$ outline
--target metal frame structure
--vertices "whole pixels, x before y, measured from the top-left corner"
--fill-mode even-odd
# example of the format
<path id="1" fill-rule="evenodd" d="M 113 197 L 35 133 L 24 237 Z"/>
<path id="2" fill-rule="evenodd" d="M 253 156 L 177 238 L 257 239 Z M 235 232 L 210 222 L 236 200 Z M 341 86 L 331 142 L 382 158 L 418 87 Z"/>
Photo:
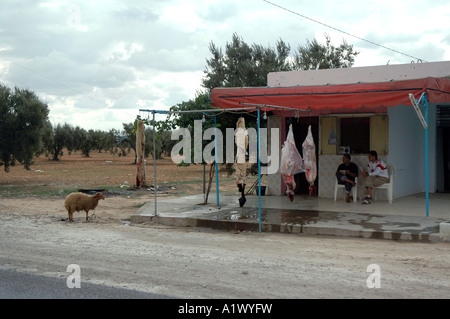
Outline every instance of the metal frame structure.
<path id="1" fill-rule="evenodd" d="M 306 109 L 301 109 L 278 106 L 261 104 L 241 103 L 239 104 L 252 107 L 233 108 L 227 109 L 206 109 L 198 110 L 176 111 L 157 110 L 143 109 L 139 109 L 139 112 L 148 112 L 153 114 L 153 140 L 154 172 L 154 185 L 155 207 L 155 216 L 158 216 L 157 209 L 156 163 L 156 140 L 155 115 L 160 114 L 194 113 L 202 113 L 221 112 L 246 111 L 251 112 L 256 110 L 257 114 L 257 150 L 258 172 L 259 219 L 259 232 L 262 232 L 261 215 L 261 172 L 260 149 L 260 125 L 261 109 L 279 109 L 289 111 L 311 112 L 311 108 Z M 215 153 L 216 188 L 217 206 L 220 207 L 219 194 L 219 181 L 218 172 L 217 151 Z M 217 150 L 217 134 L 215 134 L 215 149 Z M 214 115 L 214 123 L 216 126 L 216 115 Z"/>
<path id="2" fill-rule="evenodd" d="M 175 111 L 139 109 L 140 112 L 148 112 L 153 114 L 153 140 L 154 158 L 156 158 L 155 149 L 156 151 L 156 141 L 155 114 L 198 113 L 213 113 L 218 112 L 222 113 L 227 112 L 240 111 L 257 112 L 257 151 L 258 173 L 258 188 L 259 227 L 259 232 L 262 232 L 261 217 L 261 172 L 260 149 L 260 127 L 261 109 L 278 109 L 292 111 L 311 112 L 311 108 L 305 109 L 292 108 L 272 105 L 246 103 L 240 102 L 240 105 L 247 106 L 240 108 L 218 109 L 186 110 L 188 111 Z M 426 200 L 426 216 L 429 217 L 429 157 L 428 153 L 429 145 L 428 139 L 429 135 L 428 114 L 428 102 L 427 93 L 423 92 L 417 102 L 410 93 L 410 99 L 424 128 L 425 134 L 425 146 Z M 217 150 L 215 156 L 216 191 L 216 196 L 217 206 L 220 207 L 219 192 L 219 178 L 218 173 Z M 157 189 L 156 182 L 157 178 L 156 171 L 156 160 L 154 160 L 154 184 L 155 206 L 155 216 L 158 216 L 157 205 Z M 217 133 L 215 133 L 215 149 L 217 149 Z M 424 110 L 424 116 L 419 108 L 419 106 L 423 106 Z M 216 115 L 214 115 L 214 125 L 217 125 Z"/>

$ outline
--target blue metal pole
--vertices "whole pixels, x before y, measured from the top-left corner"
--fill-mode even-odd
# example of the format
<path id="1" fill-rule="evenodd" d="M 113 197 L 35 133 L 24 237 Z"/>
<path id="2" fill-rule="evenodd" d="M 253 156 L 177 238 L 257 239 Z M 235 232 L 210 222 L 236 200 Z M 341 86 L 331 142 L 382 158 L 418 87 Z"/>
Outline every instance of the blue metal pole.
<path id="1" fill-rule="evenodd" d="M 215 134 L 215 165 L 216 183 L 216 190 L 217 204 L 218 208 L 220 206 L 219 195 L 219 185 L 218 166 L 218 160 L 217 137 L 216 116 L 214 116 Z"/>
<path id="2" fill-rule="evenodd" d="M 153 111 L 153 152 L 154 172 L 154 189 L 155 207 L 155 211 L 154 216 L 158 216 L 157 209 L 157 193 L 156 174 L 156 132 L 155 123 L 156 125 L 155 118 L 155 111 Z"/>
<path id="3" fill-rule="evenodd" d="M 259 232 L 261 232 L 261 220 L 262 216 L 261 211 L 261 171 L 260 152 L 260 108 L 258 105 L 257 112 L 257 126 L 258 131 L 257 146 L 258 166 L 258 182 L 259 208 Z"/>
<path id="4" fill-rule="evenodd" d="M 426 216 L 429 217 L 429 140 L 428 142 L 429 135 L 428 114 L 428 102 L 426 93 L 424 93 L 422 102 L 423 102 L 424 107 L 425 111 L 425 119 L 427 126 L 425 130 L 425 155 L 426 175 Z"/>

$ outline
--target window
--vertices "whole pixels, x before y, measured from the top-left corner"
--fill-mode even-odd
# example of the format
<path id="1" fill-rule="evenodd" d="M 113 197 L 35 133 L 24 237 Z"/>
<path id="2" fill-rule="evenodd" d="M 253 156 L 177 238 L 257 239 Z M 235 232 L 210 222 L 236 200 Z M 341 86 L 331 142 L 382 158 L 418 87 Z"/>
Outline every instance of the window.
<path id="1" fill-rule="evenodd" d="M 385 113 L 379 115 L 364 116 L 362 115 L 353 117 L 349 116 L 325 116 L 321 117 L 320 122 L 321 139 L 320 140 L 320 154 L 325 155 L 333 155 L 340 154 L 340 146 L 349 146 L 351 154 L 366 154 L 371 150 L 376 150 L 379 155 L 388 155 L 388 129 L 389 131 L 388 117 Z M 337 137 L 337 141 L 330 138 L 332 135 Z"/>
<path id="2" fill-rule="evenodd" d="M 340 129 L 341 135 L 340 142 L 340 146 L 349 146 L 352 154 L 367 154 L 370 150 L 370 117 L 351 117 L 349 118 L 340 118 Z"/>

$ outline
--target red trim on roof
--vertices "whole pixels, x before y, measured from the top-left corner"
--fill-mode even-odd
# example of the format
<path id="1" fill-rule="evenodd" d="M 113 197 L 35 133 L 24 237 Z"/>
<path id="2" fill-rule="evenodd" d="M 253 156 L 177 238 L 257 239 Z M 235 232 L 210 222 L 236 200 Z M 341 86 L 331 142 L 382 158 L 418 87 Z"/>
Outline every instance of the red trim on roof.
<path id="1" fill-rule="evenodd" d="M 342 110 L 347 112 L 353 110 L 372 112 L 379 112 L 388 107 L 403 105 L 411 105 L 409 98 L 409 93 L 413 94 L 418 100 L 423 92 L 427 92 L 428 102 L 436 104 L 450 104 L 450 79 L 429 77 L 424 79 L 371 83 L 366 83 L 335 85 L 280 87 L 262 87 L 252 88 L 248 87 L 238 88 L 216 88 L 212 90 L 211 97 L 214 106 L 224 109 L 244 107 L 239 103 L 246 103 L 272 105 L 303 109 L 310 108 L 323 114 Z"/>

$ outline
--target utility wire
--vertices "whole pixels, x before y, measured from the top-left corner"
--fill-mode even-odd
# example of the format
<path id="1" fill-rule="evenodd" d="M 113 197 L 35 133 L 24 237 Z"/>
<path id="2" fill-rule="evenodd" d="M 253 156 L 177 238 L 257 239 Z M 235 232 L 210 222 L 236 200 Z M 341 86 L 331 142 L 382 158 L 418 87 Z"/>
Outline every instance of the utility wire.
<path id="1" fill-rule="evenodd" d="M 371 44 L 400 54 L 417 60 L 418 61 L 427 62 L 427 61 L 407 54 L 391 48 L 378 44 L 374 42 L 354 35 L 347 32 L 326 24 L 319 21 L 306 16 L 292 10 L 286 8 L 267 0 L 262 0 L 265 2 L 269 4 L 296 15 L 316 23 L 332 29 L 339 32 L 355 38 L 360 40 Z"/>
<path id="2" fill-rule="evenodd" d="M 8 61 L 11 63 L 29 72 L 33 73 L 38 76 L 49 81 L 59 85 L 75 92 L 79 94 L 94 100 L 103 104 L 105 104 L 105 102 L 98 99 L 97 98 L 82 92 L 71 87 L 61 82 L 52 79 L 33 70 L 17 63 L 13 61 Z"/>

